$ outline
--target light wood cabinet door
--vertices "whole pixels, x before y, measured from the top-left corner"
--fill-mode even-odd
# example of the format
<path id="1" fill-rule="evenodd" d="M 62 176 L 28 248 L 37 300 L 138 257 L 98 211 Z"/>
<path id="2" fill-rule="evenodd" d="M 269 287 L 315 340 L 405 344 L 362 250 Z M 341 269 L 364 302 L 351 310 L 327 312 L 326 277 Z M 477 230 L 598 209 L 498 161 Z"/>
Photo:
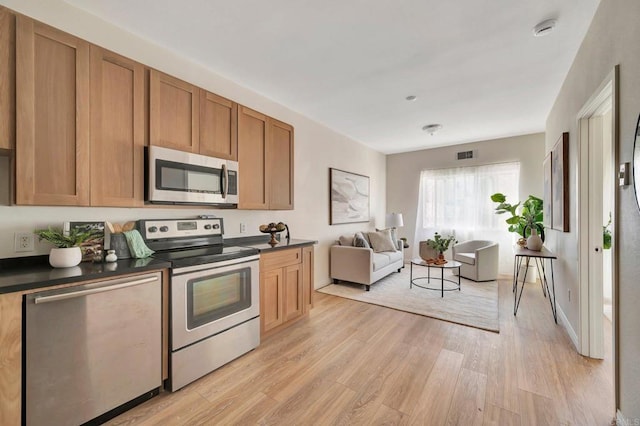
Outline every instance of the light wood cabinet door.
<path id="1" fill-rule="evenodd" d="M 293 209 L 294 145 L 293 147 L 294 135 L 293 127 L 287 124 L 274 119 L 269 119 L 269 141 L 267 153 L 267 157 L 269 184 L 269 208 L 272 210 L 289 210 Z"/>
<path id="2" fill-rule="evenodd" d="M 5 8 L 0 7 L 0 149 L 12 149 L 15 145 L 15 16 Z"/>
<path id="3" fill-rule="evenodd" d="M 303 287 L 302 264 L 297 264 L 284 268 L 284 302 L 283 300 L 284 310 L 283 317 L 285 322 L 301 316 L 304 312 L 303 303 Z"/>
<path id="4" fill-rule="evenodd" d="M 16 21 L 16 103 L 17 109 L 16 174 L 16 204 L 41 205 L 64 205 L 85 206 L 89 204 L 89 46 L 87 42 L 19 15 Z"/>
<path id="5" fill-rule="evenodd" d="M 199 153 L 199 88 L 188 83 L 155 70 L 150 70 L 150 92 L 149 97 L 150 109 L 149 114 L 150 144 L 195 153 Z"/>
<path id="6" fill-rule="evenodd" d="M 269 178 L 266 166 L 266 157 L 268 133 L 267 116 L 252 110 L 243 106 L 239 106 L 238 115 L 238 150 L 239 172 L 239 209 L 269 209 L 269 188 L 267 184 Z"/>
<path id="7" fill-rule="evenodd" d="M 238 157 L 237 138 L 237 127 L 238 107 L 237 103 L 201 89 L 200 92 L 200 131 L 199 154 L 237 161 Z"/>
<path id="8" fill-rule="evenodd" d="M 282 268 L 266 271 L 261 271 L 260 276 L 260 297 L 261 307 L 260 312 L 261 332 L 264 333 L 280 325 L 284 322 L 283 315 L 283 286 L 284 277 Z"/>
<path id="9" fill-rule="evenodd" d="M 307 246 L 302 248 L 302 264 L 303 296 L 303 308 L 305 313 L 309 311 L 313 306 L 313 300 L 315 288 L 314 287 L 314 246 Z"/>
<path id="10" fill-rule="evenodd" d="M 91 167 L 90 194 L 92 206 L 134 207 L 143 205 L 144 130 L 144 67 L 140 64 L 96 46 L 91 46 L 91 82 L 90 86 L 91 118 Z"/>

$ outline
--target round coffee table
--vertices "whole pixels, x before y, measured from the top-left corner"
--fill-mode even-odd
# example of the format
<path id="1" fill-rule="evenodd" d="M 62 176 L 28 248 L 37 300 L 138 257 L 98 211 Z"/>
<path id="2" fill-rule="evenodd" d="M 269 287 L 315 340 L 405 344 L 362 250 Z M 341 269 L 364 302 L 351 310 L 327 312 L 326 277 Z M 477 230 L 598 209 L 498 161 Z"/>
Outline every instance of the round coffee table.
<path id="1" fill-rule="evenodd" d="M 420 258 L 413 258 L 410 263 L 410 289 L 414 286 L 429 290 L 437 290 L 441 291 L 441 297 L 444 297 L 444 291 L 452 291 L 456 290 L 460 291 L 461 286 L 460 277 L 460 271 L 461 263 L 456 261 L 449 260 L 444 265 L 429 264 Z M 440 277 L 433 277 L 433 280 L 437 280 L 441 282 L 439 287 L 429 287 L 432 278 L 430 272 L 432 268 L 440 269 Z M 427 268 L 427 276 L 413 277 L 413 265 L 419 266 L 423 266 Z M 457 268 L 458 278 L 457 282 L 453 280 L 444 278 L 444 269 L 452 270 Z M 454 286 L 449 286 L 445 289 L 445 282 L 453 284 Z M 420 284 L 418 283 L 426 281 L 426 284 Z"/>

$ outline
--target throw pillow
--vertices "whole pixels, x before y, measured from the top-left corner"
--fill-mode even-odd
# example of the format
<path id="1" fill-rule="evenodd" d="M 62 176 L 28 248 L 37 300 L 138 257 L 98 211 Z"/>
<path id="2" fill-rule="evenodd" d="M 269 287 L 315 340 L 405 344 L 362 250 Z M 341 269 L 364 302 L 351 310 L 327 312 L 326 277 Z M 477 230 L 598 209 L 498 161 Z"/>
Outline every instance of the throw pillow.
<path id="1" fill-rule="evenodd" d="M 390 251 L 392 252 L 397 251 L 395 244 L 392 239 L 390 230 L 382 230 L 384 231 L 373 232 L 369 232 L 368 235 L 370 241 L 374 252 L 381 252 Z"/>
<path id="2" fill-rule="evenodd" d="M 358 247 L 367 248 L 371 248 L 368 241 L 367 240 L 362 232 L 357 232 L 354 237 L 353 242 L 353 246 Z"/>
<path id="3" fill-rule="evenodd" d="M 390 230 L 391 232 L 391 236 L 392 240 L 394 243 L 395 246 L 398 239 L 397 233 L 397 229 L 396 228 L 392 228 L 378 229 L 376 227 L 376 232 Z"/>
<path id="4" fill-rule="evenodd" d="M 341 235 L 338 240 L 340 245 L 345 246 L 353 246 L 354 244 L 354 235 L 350 234 L 352 235 Z"/>

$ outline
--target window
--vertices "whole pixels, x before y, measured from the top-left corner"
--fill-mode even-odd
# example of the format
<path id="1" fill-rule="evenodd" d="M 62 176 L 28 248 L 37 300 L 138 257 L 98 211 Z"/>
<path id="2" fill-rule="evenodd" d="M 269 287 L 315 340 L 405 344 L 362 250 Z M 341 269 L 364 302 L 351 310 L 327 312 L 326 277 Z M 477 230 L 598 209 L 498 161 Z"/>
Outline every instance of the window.
<path id="1" fill-rule="evenodd" d="M 435 232 L 446 235 L 453 234 L 459 242 L 472 239 L 484 239 L 499 242 L 501 250 L 500 273 L 510 273 L 513 267 L 512 257 L 507 255 L 513 242 L 513 235 L 507 231 L 505 217 L 494 213 L 495 204 L 490 200 L 490 196 L 497 192 L 504 193 L 512 203 L 519 199 L 519 181 L 520 163 L 502 163 L 501 164 L 422 171 L 420 184 L 415 241 L 422 241 L 433 237 Z M 419 245 L 414 243 L 414 256 L 418 255 Z"/>

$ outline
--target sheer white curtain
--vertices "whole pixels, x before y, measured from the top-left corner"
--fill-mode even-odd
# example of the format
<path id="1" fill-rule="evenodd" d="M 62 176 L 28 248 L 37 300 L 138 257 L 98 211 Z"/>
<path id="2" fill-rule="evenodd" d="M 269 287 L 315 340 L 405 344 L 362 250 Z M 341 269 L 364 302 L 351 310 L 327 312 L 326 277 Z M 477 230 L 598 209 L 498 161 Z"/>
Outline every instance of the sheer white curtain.
<path id="1" fill-rule="evenodd" d="M 518 199 L 520 167 L 519 162 L 433 170 L 425 170 L 421 173 L 415 237 L 413 247 L 413 257 L 419 256 L 419 242 L 433 237 L 435 232 L 445 235 L 453 234 L 459 242 L 474 239 L 497 241 L 500 245 L 500 259 L 499 272 L 507 274 L 513 271 L 513 258 L 511 247 L 514 242 L 514 234 L 507 232 L 506 216 L 494 214 L 495 203 L 490 200 L 492 193 L 501 192 L 507 196 L 507 200 L 514 204 Z"/>

